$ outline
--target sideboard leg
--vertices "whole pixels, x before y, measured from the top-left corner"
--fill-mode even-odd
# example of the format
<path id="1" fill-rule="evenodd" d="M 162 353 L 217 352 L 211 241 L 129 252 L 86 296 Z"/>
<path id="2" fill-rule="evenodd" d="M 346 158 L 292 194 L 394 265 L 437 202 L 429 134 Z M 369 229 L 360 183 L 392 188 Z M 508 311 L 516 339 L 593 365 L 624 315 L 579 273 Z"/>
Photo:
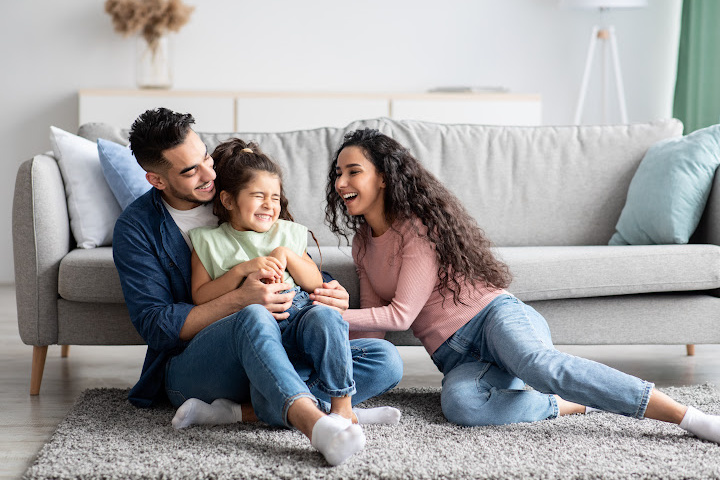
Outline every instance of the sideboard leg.
<path id="1" fill-rule="evenodd" d="M 688 344 L 686 345 L 687 355 L 690 356 L 694 356 L 695 354 L 695 345 L 693 344 Z"/>

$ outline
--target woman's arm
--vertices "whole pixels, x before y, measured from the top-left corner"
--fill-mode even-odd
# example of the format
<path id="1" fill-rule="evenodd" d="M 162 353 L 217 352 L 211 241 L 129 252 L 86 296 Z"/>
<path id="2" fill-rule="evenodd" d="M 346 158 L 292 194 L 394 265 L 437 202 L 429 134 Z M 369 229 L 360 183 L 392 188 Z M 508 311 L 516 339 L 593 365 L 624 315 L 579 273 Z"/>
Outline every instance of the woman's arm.
<path id="1" fill-rule="evenodd" d="M 288 248 L 280 246 L 273 250 L 270 255 L 280 260 L 280 262 L 285 264 L 287 270 L 293 278 L 294 282 L 307 292 L 312 292 L 317 288 L 322 287 L 322 275 L 314 262 L 306 252 L 301 256 L 297 254 Z"/>
<path id="2" fill-rule="evenodd" d="M 350 324 L 350 330 L 365 331 L 404 331 L 410 327 L 429 300 L 437 284 L 437 263 L 434 250 L 428 240 L 407 233 L 400 253 L 402 264 L 398 275 L 396 291 L 390 303 L 384 306 L 347 310 L 342 317 Z M 367 271 L 361 278 L 361 301 L 369 303 L 375 294 L 375 290 Z"/>

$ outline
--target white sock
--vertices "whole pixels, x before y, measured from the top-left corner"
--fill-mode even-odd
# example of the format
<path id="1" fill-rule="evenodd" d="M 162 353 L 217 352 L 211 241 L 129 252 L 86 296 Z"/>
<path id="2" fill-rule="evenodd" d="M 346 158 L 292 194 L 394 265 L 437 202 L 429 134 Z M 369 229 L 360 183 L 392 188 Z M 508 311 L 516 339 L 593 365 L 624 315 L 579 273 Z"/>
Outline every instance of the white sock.
<path id="1" fill-rule="evenodd" d="M 172 421 L 173 428 L 180 429 L 193 425 L 217 425 L 234 423 L 242 421 L 242 412 L 241 405 L 226 399 L 217 399 L 210 404 L 195 398 L 191 398 L 182 404 L 178 409 Z"/>
<path id="2" fill-rule="evenodd" d="M 391 425 L 398 424 L 401 417 L 401 411 L 395 408 L 387 406 L 381 406 L 383 407 L 367 408 L 353 408 L 352 410 L 358 420 L 358 424 L 386 424 Z"/>
<path id="3" fill-rule="evenodd" d="M 350 420 L 336 414 L 330 414 L 319 419 L 313 426 L 311 444 L 322 453 L 328 463 L 334 466 L 342 463 L 354 454 L 360 451 L 364 448 L 366 440 L 365 436 L 360 426 L 356 424 L 352 424 Z"/>
<path id="4" fill-rule="evenodd" d="M 596 412 L 602 412 L 602 410 L 592 407 L 586 406 L 585 414 L 588 414 Z"/>
<path id="5" fill-rule="evenodd" d="M 720 416 L 706 414 L 690 406 L 688 409 L 679 426 L 690 433 L 702 439 L 712 441 L 716 443 L 720 443 Z"/>

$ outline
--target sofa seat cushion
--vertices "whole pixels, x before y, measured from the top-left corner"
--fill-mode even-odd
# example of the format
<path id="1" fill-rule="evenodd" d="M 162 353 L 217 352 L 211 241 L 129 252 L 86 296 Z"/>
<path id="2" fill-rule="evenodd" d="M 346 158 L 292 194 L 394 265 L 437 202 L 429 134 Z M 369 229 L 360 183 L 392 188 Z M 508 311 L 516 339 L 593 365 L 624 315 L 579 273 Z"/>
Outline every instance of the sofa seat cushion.
<path id="1" fill-rule="evenodd" d="M 63 299 L 78 302 L 107 303 L 125 303 L 118 274 L 113 261 L 111 246 L 92 249 L 73 249 L 60 262 L 58 292 Z M 330 272 L 339 281 L 345 286 L 351 295 L 351 301 L 353 308 L 359 307 L 359 289 L 350 247 L 322 246 L 322 252 L 323 270 Z M 317 247 L 309 246 L 308 251 L 316 263 L 320 264 L 321 256 Z"/>
<path id="2" fill-rule="evenodd" d="M 65 256 L 60 263 L 59 271 L 58 290 L 61 297 L 67 300 L 81 302 L 106 303 L 124 303 L 124 298 L 118 274 L 113 261 L 112 247 L 100 247 L 93 249 L 74 249 Z"/>
<path id="3" fill-rule="evenodd" d="M 514 277 L 513 281 L 508 290 L 524 301 L 578 298 L 658 292 L 668 292 L 715 289 L 720 287 L 720 246 L 691 244 L 686 245 L 618 246 L 530 247 L 505 247 L 497 249 L 498 256 L 508 264 Z"/>

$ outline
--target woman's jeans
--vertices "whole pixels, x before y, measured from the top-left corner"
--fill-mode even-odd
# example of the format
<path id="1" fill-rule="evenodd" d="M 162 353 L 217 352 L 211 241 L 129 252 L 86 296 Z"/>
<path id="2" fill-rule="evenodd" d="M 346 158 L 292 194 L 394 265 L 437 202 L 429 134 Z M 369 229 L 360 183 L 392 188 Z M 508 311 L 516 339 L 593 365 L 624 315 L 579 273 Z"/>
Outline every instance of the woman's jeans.
<path id="1" fill-rule="evenodd" d="M 340 396 L 357 391 L 352 400 L 354 404 L 385 392 L 396 386 L 402 376 L 402 362 L 396 348 L 387 341 L 372 339 L 354 340 L 348 345 L 348 326 L 334 310 L 324 307 L 306 309 L 281 331 L 278 321 L 262 305 L 251 305 L 238 312 L 213 323 L 199 332 L 189 343 L 185 350 L 168 361 L 166 368 L 165 388 L 171 402 L 176 408 L 189 398 L 197 398 L 209 403 L 221 397 L 239 403 L 251 401 L 257 417 L 268 424 L 290 426 L 287 420 L 288 409 L 297 398 L 306 397 L 319 401 L 321 410 L 329 411 L 329 396 Z M 325 315 L 325 310 L 333 311 L 334 315 Z"/>
<path id="2" fill-rule="evenodd" d="M 568 401 L 610 412 L 643 419 L 653 384 L 621 372 L 599 363 L 560 352 L 554 348 L 548 326 L 544 318 L 531 307 L 511 295 L 500 295 L 454 334 L 433 353 L 432 360 L 444 375 L 441 397 L 442 410 L 447 419 L 454 423 L 467 426 L 504 424 L 536 421 L 558 416 L 558 407 L 554 394 Z"/>

